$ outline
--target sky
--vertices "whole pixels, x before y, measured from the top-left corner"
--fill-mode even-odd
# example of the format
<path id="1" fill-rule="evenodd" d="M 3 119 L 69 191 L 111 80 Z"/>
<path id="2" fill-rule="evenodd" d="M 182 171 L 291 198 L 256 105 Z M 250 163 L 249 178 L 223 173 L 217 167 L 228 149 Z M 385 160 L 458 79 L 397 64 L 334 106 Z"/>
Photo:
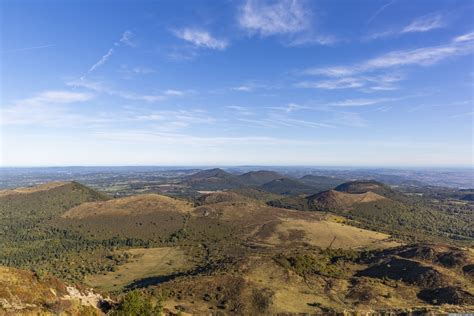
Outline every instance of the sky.
<path id="1" fill-rule="evenodd" d="M 364 1 L 332 0 L 152 1 L 2 0 L 0 4 L 0 100 L 0 166 L 145 165 L 264 165 L 349 166 L 473 166 L 474 42 L 474 2 L 470 0 L 369 0 Z"/>

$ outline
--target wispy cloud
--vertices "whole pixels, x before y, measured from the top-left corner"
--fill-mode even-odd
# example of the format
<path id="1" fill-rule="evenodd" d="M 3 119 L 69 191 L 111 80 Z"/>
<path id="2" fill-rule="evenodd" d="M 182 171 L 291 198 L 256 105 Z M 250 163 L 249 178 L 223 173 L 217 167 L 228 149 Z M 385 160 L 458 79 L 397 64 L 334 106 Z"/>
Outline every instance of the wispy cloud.
<path id="1" fill-rule="evenodd" d="M 429 14 L 431 15 L 426 15 L 418 18 L 413 21 L 402 30 L 402 33 L 425 32 L 445 26 L 445 22 L 440 14 Z"/>
<path id="2" fill-rule="evenodd" d="M 115 51 L 113 47 L 108 50 L 106 54 L 105 54 L 94 64 L 93 64 L 82 78 L 84 78 L 89 74 L 93 72 L 98 68 L 106 63 L 111 57 L 114 53 Z M 133 34 L 132 32 L 127 30 L 122 35 L 119 41 L 114 43 L 114 46 L 118 47 L 122 44 L 133 47 L 135 47 L 135 46 L 131 41 Z"/>
<path id="3" fill-rule="evenodd" d="M 255 115 L 255 112 L 249 108 L 247 107 L 240 106 L 234 105 L 230 105 L 232 106 L 226 106 L 226 108 L 230 110 L 239 115 L 248 116 Z"/>
<path id="4" fill-rule="evenodd" d="M 180 90 L 170 89 L 169 89 L 165 91 L 164 94 L 170 96 L 181 96 L 185 94 L 186 93 Z"/>
<path id="5" fill-rule="evenodd" d="M 222 39 L 218 39 L 213 36 L 207 31 L 199 29 L 193 28 L 186 28 L 179 30 L 175 30 L 174 33 L 177 37 L 192 44 L 198 48 L 205 48 L 210 49 L 223 50 L 227 48 L 229 44 L 227 40 Z"/>
<path id="6" fill-rule="evenodd" d="M 44 45 L 28 47 L 5 50 L 2 50 L 1 53 L 13 53 L 26 51 L 35 50 L 41 49 L 48 48 L 56 46 L 55 44 L 47 44 L 49 45 Z"/>
<path id="7" fill-rule="evenodd" d="M 233 91 L 246 92 L 252 92 L 258 90 L 267 90 L 280 89 L 282 85 L 275 83 L 271 83 L 260 82 L 256 80 L 250 80 L 238 85 L 228 88 Z"/>
<path id="8" fill-rule="evenodd" d="M 454 107 L 466 105 L 474 105 L 474 101 L 470 100 L 465 100 L 463 101 L 459 101 L 443 103 L 420 104 L 416 106 L 414 106 L 408 109 L 408 112 L 414 112 L 422 110 L 435 108 L 444 107 Z"/>
<path id="9" fill-rule="evenodd" d="M 158 128 L 162 130 L 173 130 L 185 128 L 197 124 L 210 124 L 216 122 L 216 119 L 208 115 L 201 110 L 179 110 L 175 111 L 153 111 L 149 113 L 136 115 L 132 118 L 139 121 L 160 122 L 160 126 Z"/>
<path id="10" fill-rule="evenodd" d="M 126 77 L 132 77 L 152 74 L 156 72 L 154 69 L 148 67 L 140 66 L 130 67 L 127 65 L 121 65 L 119 72 L 123 73 Z"/>
<path id="11" fill-rule="evenodd" d="M 232 87 L 231 90 L 245 92 L 249 92 L 255 89 L 253 88 L 255 87 L 248 85 L 242 85 L 240 86 Z"/>
<path id="12" fill-rule="evenodd" d="M 283 0 L 269 3 L 268 1 L 247 0 L 241 8 L 238 18 L 239 26 L 253 34 L 255 33 L 263 36 L 267 36 L 279 34 L 290 34 L 300 32 L 309 28 L 310 24 L 310 17 L 309 10 L 304 6 L 302 1 L 294 0 Z"/>
<path id="13" fill-rule="evenodd" d="M 89 68 L 88 73 L 90 73 L 97 69 L 99 67 L 103 65 L 107 62 L 114 52 L 114 49 L 112 48 L 110 49 L 109 49 L 107 53 L 101 57 L 98 61 Z"/>
<path id="14" fill-rule="evenodd" d="M 456 42 L 463 42 L 474 41 L 474 32 L 471 32 L 466 34 L 456 37 L 453 41 Z"/>
<path id="15" fill-rule="evenodd" d="M 35 96 L 19 100 L 15 102 L 11 105 L 2 107 L 1 116 L 1 123 L 5 125 L 19 125 L 37 123 L 37 122 L 48 123 L 64 120 L 70 116 L 61 105 L 77 103 L 88 101 L 94 98 L 93 94 L 87 93 L 73 92 L 65 90 L 54 90 L 50 91 L 44 91 Z"/>
<path id="16" fill-rule="evenodd" d="M 309 68 L 303 71 L 302 74 L 336 78 L 316 81 L 304 81 L 297 84 L 297 86 L 308 88 L 330 89 L 359 88 L 363 87 L 369 82 L 375 83 L 374 90 L 389 90 L 394 88 L 393 83 L 399 81 L 404 77 L 390 73 L 379 76 L 368 75 L 364 74 L 379 71 L 386 71 L 393 68 L 397 69 L 409 66 L 430 66 L 441 62 L 449 58 L 471 54 L 474 50 L 474 36 L 471 32 L 457 37 L 445 45 L 425 47 L 411 50 L 405 50 L 393 51 L 367 60 L 353 65 L 341 66 L 335 66 L 316 68 Z M 385 84 L 376 84 L 381 82 Z"/>
<path id="17" fill-rule="evenodd" d="M 388 2 L 382 6 L 368 19 L 367 24 L 369 24 L 374 20 L 386 9 L 390 6 L 394 4 L 396 1 L 397 0 L 393 0 Z"/>
<path id="18" fill-rule="evenodd" d="M 303 128 L 307 127 L 312 128 L 334 128 L 337 126 L 323 122 L 317 122 L 306 120 L 291 118 L 285 116 L 277 115 L 272 115 L 265 118 L 258 119 L 254 119 L 238 118 L 239 121 L 248 123 L 254 126 L 261 126 L 267 128 L 279 128 L 283 127 L 298 128 Z"/>
<path id="19" fill-rule="evenodd" d="M 474 115 L 474 111 L 470 111 L 470 112 L 461 113 L 461 114 L 452 115 L 451 118 L 457 118 L 461 117 L 472 116 Z"/>
<path id="20" fill-rule="evenodd" d="M 163 101 L 172 96 L 180 96 L 185 93 L 182 91 L 169 89 L 159 93 L 145 94 L 147 93 L 138 93 L 130 91 L 114 89 L 109 87 L 104 84 L 100 82 L 95 82 L 82 78 L 79 80 L 71 81 L 66 83 L 66 85 L 74 87 L 79 87 L 91 90 L 97 92 L 119 97 L 128 100 L 149 102 L 150 103 Z"/>
<path id="21" fill-rule="evenodd" d="M 271 109 L 281 111 L 288 113 L 304 109 L 308 109 L 309 107 L 301 105 L 294 103 L 290 103 L 285 106 L 279 107 L 268 107 L 266 108 Z"/>
<path id="22" fill-rule="evenodd" d="M 45 91 L 33 97 L 21 100 L 16 102 L 18 104 L 31 106 L 35 106 L 39 104 L 47 104 L 54 103 L 63 104 L 79 102 L 83 102 L 91 99 L 94 95 L 87 93 L 74 92 L 62 90 L 53 90 L 51 91 Z"/>
<path id="23" fill-rule="evenodd" d="M 399 36 L 409 33 L 418 33 L 427 32 L 432 30 L 441 28 L 446 26 L 446 21 L 442 14 L 438 13 L 433 13 L 426 15 L 422 16 L 415 19 L 407 25 L 403 27 L 393 28 L 385 30 L 375 32 L 363 37 L 362 41 L 367 41 L 380 39 Z"/>
<path id="24" fill-rule="evenodd" d="M 398 100 L 397 98 L 376 98 L 374 99 L 346 99 L 346 100 L 329 103 L 330 106 L 350 107 L 354 107 L 372 105 L 378 104 L 384 102 L 388 102 Z"/>
<path id="25" fill-rule="evenodd" d="M 378 91 L 389 91 L 399 89 L 395 84 L 403 79 L 403 75 L 398 73 L 389 74 L 372 76 L 365 75 L 363 76 L 353 76 L 338 78 L 334 78 L 315 81 L 305 81 L 296 83 L 296 87 L 333 90 L 338 89 L 360 89 L 365 92 Z M 324 69 L 321 73 L 331 77 L 339 77 L 337 69 L 334 71 L 330 69 Z M 309 73 L 314 74 L 311 70 Z M 318 74 L 318 71 L 313 72 Z"/>
<path id="26" fill-rule="evenodd" d="M 339 40 L 338 38 L 332 35 L 316 35 L 309 33 L 304 33 L 295 36 L 292 38 L 290 38 L 286 44 L 289 46 L 293 46 L 295 47 L 311 45 L 316 44 L 320 45 L 329 46 L 336 44 Z"/>
<path id="27" fill-rule="evenodd" d="M 306 88 L 323 89 L 332 90 L 336 89 L 359 88 L 363 87 L 365 84 L 365 80 L 359 78 L 351 77 L 347 77 L 343 78 L 333 79 L 328 80 L 312 81 L 306 81 L 300 82 L 295 85 L 298 87 Z"/>
<path id="28" fill-rule="evenodd" d="M 136 45 L 132 40 L 134 36 L 134 35 L 131 31 L 127 30 L 122 35 L 122 36 L 119 41 L 121 43 L 131 47 L 136 47 Z M 116 43 L 114 44 L 117 46 L 120 44 Z"/>

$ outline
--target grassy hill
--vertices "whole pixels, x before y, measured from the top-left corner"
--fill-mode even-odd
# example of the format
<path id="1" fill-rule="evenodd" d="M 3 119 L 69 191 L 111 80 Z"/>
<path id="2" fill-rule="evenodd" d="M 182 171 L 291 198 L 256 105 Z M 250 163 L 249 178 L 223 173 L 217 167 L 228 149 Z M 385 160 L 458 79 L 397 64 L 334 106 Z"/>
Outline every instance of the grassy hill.
<path id="1" fill-rule="evenodd" d="M 184 185 L 188 186 L 192 189 L 198 191 L 210 191 L 231 189 L 240 187 L 244 184 L 239 180 L 239 177 L 223 170 L 218 168 L 213 168 L 215 169 L 203 170 L 198 172 L 194 174 L 187 177 L 183 182 Z"/>
<path id="2" fill-rule="evenodd" d="M 324 191 L 308 197 L 306 199 L 310 208 L 310 209 L 327 210 L 348 210 L 353 208 L 356 204 L 374 202 L 383 200 L 387 198 L 370 191 L 362 193 L 354 194 L 347 193 L 334 190 L 330 190 L 328 191 Z"/>
<path id="3" fill-rule="evenodd" d="M 467 243 L 474 241 L 474 213 L 469 206 L 460 206 L 452 209 L 417 197 L 407 197 L 377 182 L 371 181 L 356 181 L 342 184 L 335 189 L 304 197 L 288 197 L 267 202 L 273 206 L 308 211 L 328 211 L 347 217 L 362 227 L 373 230 L 387 232 L 397 237 L 412 241 L 421 240 L 432 240 L 459 241 Z"/>
<path id="4" fill-rule="evenodd" d="M 382 183 L 372 180 L 368 180 L 364 181 L 352 181 L 343 183 L 334 188 L 334 190 L 353 194 L 359 194 L 369 192 L 377 193 L 377 194 L 388 197 L 395 195 L 395 192 L 388 186 Z"/>
<path id="5" fill-rule="evenodd" d="M 238 177 L 240 181 L 246 185 L 257 186 L 262 185 L 271 181 L 283 178 L 285 177 L 280 174 L 272 171 L 261 170 L 259 171 L 253 171 L 246 173 L 243 174 Z"/>
<path id="6" fill-rule="evenodd" d="M 315 192 L 326 191 L 332 189 L 341 184 L 345 182 L 346 181 L 342 179 L 323 176 L 310 175 L 306 175 L 302 177 L 299 180 L 308 185 L 312 186 L 315 190 Z"/>
<path id="7" fill-rule="evenodd" d="M 253 314 L 355 312 L 387 312 L 432 311 L 436 313 L 474 311 L 473 254 L 472 250 L 474 213 L 468 207 L 452 209 L 430 204 L 426 199 L 409 197 L 399 200 L 400 192 L 385 191 L 384 185 L 365 182 L 344 184 L 338 189 L 304 195 L 304 191 L 315 189 L 295 179 L 270 180 L 271 188 L 283 188 L 284 196 L 252 187 L 241 187 L 230 190 L 202 194 L 196 198 L 179 199 L 156 194 L 144 194 L 110 199 L 77 183 L 53 183 L 38 187 L 1 192 L 2 222 L 8 233 L 0 236 L 0 258 L 3 265 L 28 268 L 36 273 L 26 272 L 26 278 L 2 283 L 2 270 L 0 266 L 0 314 L 5 303 L 34 304 L 34 311 L 55 311 L 57 307 L 54 299 L 71 297 L 71 293 L 50 286 L 48 280 L 43 288 L 41 277 L 53 274 L 67 280 L 84 283 L 95 288 L 118 295 L 117 311 L 132 303 L 147 306 L 148 302 L 164 307 L 165 313 L 184 312 L 198 314 L 221 312 L 225 314 Z M 236 176 L 214 169 L 191 179 L 195 181 L 214 179 L 234 181 Z M 44 295 L 33 302 L 26 293 L 18 300 L 9 293 L 25 293 L 25 289 Z M 403 244 L 418 240 L 431 240 L 437 243 Z M 450 241 L 466 247 L 443 244 L 439 242 Z"/>
<path id="8" fill-rule="evenodd" d="M 295 179 L 285 178 L 280 178 L 282 179 L 277 179 L 264 184 L 258 187 L 265 191 L 276 194 L 288 195 L 310 194 L 315 192 L 315 189 L 313 187 Z"/>

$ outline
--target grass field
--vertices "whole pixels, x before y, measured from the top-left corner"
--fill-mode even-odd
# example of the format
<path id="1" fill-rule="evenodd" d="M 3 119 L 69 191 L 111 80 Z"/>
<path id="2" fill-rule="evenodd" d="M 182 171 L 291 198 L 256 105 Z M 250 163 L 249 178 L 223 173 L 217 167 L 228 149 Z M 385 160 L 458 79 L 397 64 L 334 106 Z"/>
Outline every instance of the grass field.
<path id="1" fill-rule="evenodd" d="M 127 251 L 131 256 L 131 259 L 123 265 L 117 266 L 115 271 L 104 274 L 92 275 L 86 276 L 85 283 L 93 287 L 102 291 L 115 291 L 123 289 L 127 286 L 135 282 L 152 277 L 156 278 L 162 276 L 166 276 L 187 270 L 193 267 L 193 263 L 183 250 L 179 248 L 164 247 L 160 248 L 146 248 L 131 249 Z"/>
<path id="2" fill-rule="evenodd" d="M 335 248 L 349 249 L 354 248 L 384 248 L 397 246 L 399 243 L 389 240 L 390 236 L 386 234 L 376 232 L 358 228 L 340 223 L 330 220 L 310 220 L 290 218 L 282 218 L 274 227 L 262 236 L 262 242 L 277 246 L 292 242 L 305 242 L 313 246 L 324 248 L 330 247 Z"/>

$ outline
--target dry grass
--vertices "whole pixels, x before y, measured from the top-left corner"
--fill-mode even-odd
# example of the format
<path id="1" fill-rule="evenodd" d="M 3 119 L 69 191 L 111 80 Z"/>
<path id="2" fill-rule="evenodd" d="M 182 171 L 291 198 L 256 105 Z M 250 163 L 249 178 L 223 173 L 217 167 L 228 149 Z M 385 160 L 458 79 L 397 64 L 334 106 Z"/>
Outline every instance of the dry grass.
<path id="1" fill-rule="evenodd" d="M 348 209 L 359 203 L 365 203 L 374 202 L 382 200 L 386 200 L 386 198 L 373 192 L 369 192 L 357 194 L 348 193 L 332 190 L 329 191 L 323 192 L 316 196 L 316 201 L 325 207 L 332 209 L 342 209 L 340 210 Z"/>
<path id="2" fill-rule="evenodd" d="M 149 214 L 162 211 L 176 211 L 180 213 L 185 213 L 193 208 L 190 203 L 162 195 L 152 194 L 143 194 L 134 196 L 111 200 L 103 202 L 94 202 L 84 203 L 68 211 L 62 215 L 63 218 L 76 219 L 82 219 L 90 217 L 111 216 L 140 215 Z"/>
<path id="3" fill-rule="evenodd" d="M 266 236 L 262 241 L 269 244 L 277 246 L 288 242 L 301 241 L 316 246 L 324 248 L 331 246 L 333 248 L 351 249 L 352 248 L 384 248 L 396 246 L 400 244 L 389 240 L 390 235 L 362 229 L 336 222 L 325 220 L 309 220 L 289 218 L 282 218 L 280 223 L 277 224 L 272 234 Z"/>
<path id="4" fill-rule="evenodd" d="M 179 248 L 164 247 L 162 248 L 151 248 L 147 249 L 141 248 L 137 249 L 133 249 L 126 251 L 133 257 L 128 262 L 117 267 L 116 271 L 98 275 L 92 275 L 86 276 L 85 281 L 88 285 L 103 291 L 113 291 L 122 289 L 135 281 L 151 277 L 156 277 L 170 275 L 178 272 L 185 271 L 192 268 L 193 264 L 183 250 Z"/>
<path id="5" fill-rule="evenodd" d="M 46 191 L 66 185 L 70 184 L 72 182 L 50 182 L 43 184 L 32 187 L 27 187 L 19 188 L 8 190 L 0 190 L 0 196 L 5 196 L 19 194 L 26 194 L 30 193 Z"/>

